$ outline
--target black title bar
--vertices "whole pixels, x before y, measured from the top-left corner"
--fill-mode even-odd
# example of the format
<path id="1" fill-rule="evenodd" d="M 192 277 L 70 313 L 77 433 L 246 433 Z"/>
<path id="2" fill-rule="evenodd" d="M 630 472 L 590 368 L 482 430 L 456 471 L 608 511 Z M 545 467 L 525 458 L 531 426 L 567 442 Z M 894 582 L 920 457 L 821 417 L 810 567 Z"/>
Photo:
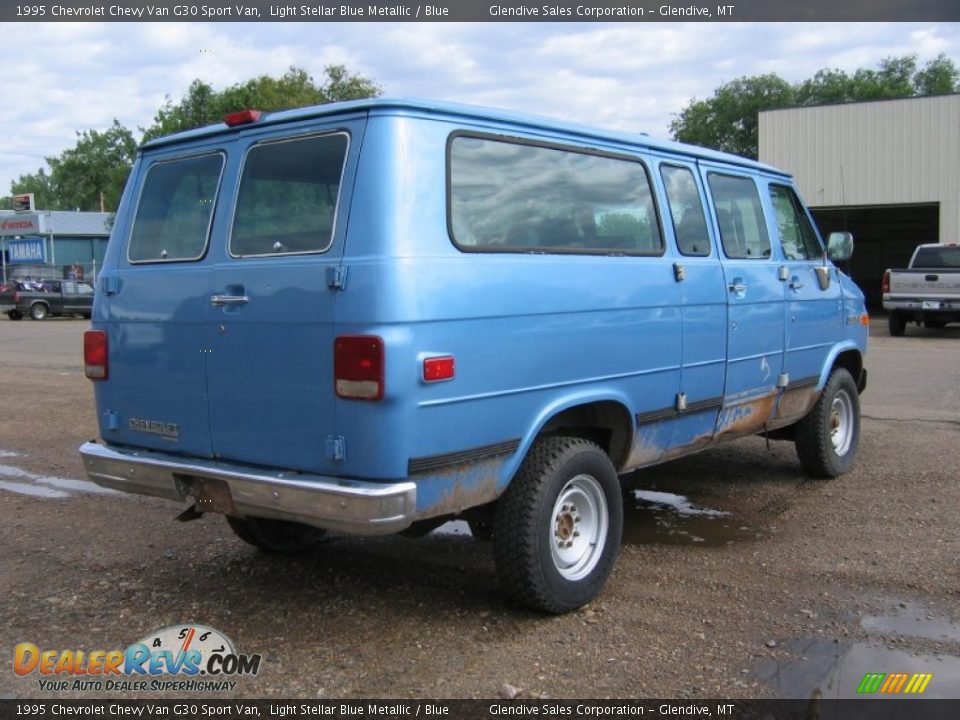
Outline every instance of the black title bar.
<path id="1" fill-rule="evenodd" d="M 712 2 L 676 0 L 668 3 L 657 0 L 588 0 L 581 2 L 523 2 L 516 0 L 434 0 L 430 2 L 379 2 L 296 0 L 281 2 L 270 0 L 212 0 L 194 1 L 156 0 L 147 3 L 137 0 L 63 0 L 56 2 L 4 2 L 0 12 L 1 21 L 212 22 L 316 21 L 321 22 L 439 22 L 452 21 L 523 22 L 656 22 L 675 21 L 719 22 L 778 21 L 886 21 L 960 21 L 960 2 L 956 0 L 716 0 Z"/>
<path id="2" fill-rule="evenodd" d="M 300 700 L 213 700 L 183 698 L 174 700 L 74 700 L 66 699 L 0 700 L 0 720 L 51 720 L 67 718 L 168 718 L 190 720 L 209 718 L 224 720 L 334 719 L 349 718 L 367 720 L 512 720 L 518 718 L 545 720 L 584 718 L 591 720 L 627 720 L 631 718 L 676 718 L 707 717 L 728 720 L 800 720 L 813 717 L 834 718 L 858 717 L 873 720 L 900 720 L 907 715 L 913 720 L 952 720 L 960 715 L 960 700 L 939 700 L 880 698 L 848 700 L 723 700 L 549 700 Z"/>

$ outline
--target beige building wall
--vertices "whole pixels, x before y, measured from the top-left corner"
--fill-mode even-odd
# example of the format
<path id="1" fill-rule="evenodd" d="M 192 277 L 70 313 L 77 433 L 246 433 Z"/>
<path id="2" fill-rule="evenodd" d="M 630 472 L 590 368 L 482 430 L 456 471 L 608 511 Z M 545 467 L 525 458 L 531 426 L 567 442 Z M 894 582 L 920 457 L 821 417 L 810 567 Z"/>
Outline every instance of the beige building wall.
<path id="1" fill-rule="evenodd" d="M 960 94 L 935 97 L 871 102 L 762 112 L 759 116 L 759 157 L 761 161 L 792 173 L 807 204 L 813 207 L 885 205 L 940 202 L 939 242 L 960 242 Z"/>

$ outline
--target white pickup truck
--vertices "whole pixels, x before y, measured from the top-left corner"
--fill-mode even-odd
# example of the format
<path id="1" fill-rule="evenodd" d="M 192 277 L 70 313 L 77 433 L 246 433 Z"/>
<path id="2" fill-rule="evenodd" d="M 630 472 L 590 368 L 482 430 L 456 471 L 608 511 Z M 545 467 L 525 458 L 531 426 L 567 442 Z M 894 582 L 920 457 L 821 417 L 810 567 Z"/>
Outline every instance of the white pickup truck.
<path id="1" fill-rule="evenodd" d="M 916 249 L 906 270 L 886 270 L 882 279 L 883 306 L 889 313 L 889 331 L 892 336 L 903 336 L 907 322 L 923 323 L 927 328 L 941 328 L 951 322 L 960 322 L 960 244 L 921 244 Z"/>

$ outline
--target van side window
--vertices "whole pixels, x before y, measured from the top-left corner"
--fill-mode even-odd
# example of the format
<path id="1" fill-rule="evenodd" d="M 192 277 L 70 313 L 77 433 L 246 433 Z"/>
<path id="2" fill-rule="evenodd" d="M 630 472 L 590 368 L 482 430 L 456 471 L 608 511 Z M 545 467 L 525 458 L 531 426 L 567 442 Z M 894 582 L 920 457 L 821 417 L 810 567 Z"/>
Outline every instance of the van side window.
<path id="1" fill-rule="evenodd" d="M 662 165 L 660 170 L 666 191 L 670 213 L 679 251 L 685 256 L 710 256 L 711 246 L 701 198 L 692 172 L 689 168 L 667 165 Z"/>
<path id="2" fill-rule="evenodd" d="M 822 257 L 823 251 L 815 232 L 798 198 L 790 187 L 771 184 L 769 188 L 772 202 L 776 217 L 778 230 L 785 258 L 789 260 L 814 260 Z"/>
<path id="3" fill-rule="evenodd" d="M 252 256 L 320 252 L 327 250 L 331 243 L 341 180 L 348 146 L 348 137 L 342 133 L 269 142 L 253 146 L 248 152 L 242 172 L 230 242 L 230 253 L 235 256 Z"/>
<path id="4" fill-rule="evenodd" d="M 217 191 L 224 162 L 223 154 L 218 153 L 155 163 L 148 169 L 134 221 L 128 251 L 128 260 L 133 263 L 178 260 L 197 260 L 204 254 Z"/>
<path id="5" fill-rule="evenodd" d="M 730 258 L 741 259 L 762 259 L 771 257 L 771 247 L 759 195 L 752 179 L 744 177 L 712 173 L 708 177 L 711 194 L 716 211 L 724 253 Z"/>
<path id="6" fill-rule="evenodd" d="M 646 167 L 639 162 L 561 148 L 459 135 L 450 142 L 449 167 L 450 227 L 453 241 L 462 251 L 613 253 L 648 255 L 662 255 L 664 246 Z"/>

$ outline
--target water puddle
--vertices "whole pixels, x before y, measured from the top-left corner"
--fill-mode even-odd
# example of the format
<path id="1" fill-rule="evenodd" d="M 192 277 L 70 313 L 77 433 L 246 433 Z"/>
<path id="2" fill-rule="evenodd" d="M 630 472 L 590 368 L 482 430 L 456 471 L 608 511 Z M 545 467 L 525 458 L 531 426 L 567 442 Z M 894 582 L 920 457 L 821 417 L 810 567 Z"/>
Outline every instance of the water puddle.
<path id="1" fill-rule="evenodd" d="M 786 646 L 798 657 L 766 664 L 758 673 L 758 677 L 772 688 L 778 697 L 788 699 L 803 699 L 817 697 L 825 699 L 877 698 L 911 698 L 920 697 L 932 699 L 960 698 L 960 657 L 935 654 L 914 654 L 906 651 L 889 649 L 864 643 L 836 643 L 831 640 L 817 640 L 793 641 Z M 903 673 L 908 676 L 899 693 L 857 693 L 866 674 L 888 675 Z M 909 694 L 904 692 L 914 674 L 932 674 L 922 695 Z"/>
<path id="2" fill-rule="evenodd" d="M 58 477 L 37 475 L 14 466 L 0 464 L 0 477 L 15 479 L 24 482 L 16 482 L 0 481 L 0 489 L 7 490 L 15 493 L 47 498 L 63 498 L 68 497 L 77 492 L 93 494 L 110 495 L 121 494 L 116 491 L 100 487 L 92 482 Z"/>
<path id="3" fill-rule="evenodd" d="M 662 492 L 643 490 L 635 490 L 633 494 L 634 502 L 625 501 L 623 541 L 630 544 L 654 544 L 699 545 L 706 547 L 719 547 L 741 541 L 757 539 L 758 535 L 754 530 L 740 525 L 728 512 L 694 506 L 685 496 Z"/>
<path id="4" fill-rule="evenodd" d="M 794 641 L 785 645 L 796 657 L 767 663 L 758 674 L 781 698 L 802 698 L 821 697 L 827 699 L 867 698 L 905 698 L 960 699 L 960 656 L 936 652 L 913 652 L 871 643 L 842 643 L 820 639 Z M 889 615 L 865 616 L 860 621 L 861 626 L 871 633 L 945 642 L 960 642 L 960 626 L 930 612 L 918 603 L 893 602 L 894 608 Z M 909 692 L 914 676 L 930 675 L 922 694 Z M 864 680 L 867 674 L 883 675 L 883 679 L 875 679 L 872 687 Z M 890 677 L 898 674 L 904 676 L 901 683 Z M 880 692 L 888 681 L 892 683 L 886 692 Z M 917 678 L 913 686 L 922 685 L 922 678 Z M 858 688 L 869 692 L 857 692 Z"/>
<path id="5" fill-rule="evenodd" d="M 472 534 L 466 521 L 460 520 L 456 520 L 448 522 L 432 531 L 432 534 L 441 535 L 472 537 Z"/>
<path id="6" fill-rule="evenodd" d="M 960 626 L 942 618 L 938 618 L 917 603 L 897 603 L 892 615 L 880 616 L 864 616 L 860 623 L 865 630 L 879 633 L 892 634 L 942 641 L 960 642 Z"/>
<path id="7" fill-rule="evenodd" d="M 21 455 L 15 452 L 6 450 L 0 449 L 0 458 L 5 458 L 18 457 Z"/>

